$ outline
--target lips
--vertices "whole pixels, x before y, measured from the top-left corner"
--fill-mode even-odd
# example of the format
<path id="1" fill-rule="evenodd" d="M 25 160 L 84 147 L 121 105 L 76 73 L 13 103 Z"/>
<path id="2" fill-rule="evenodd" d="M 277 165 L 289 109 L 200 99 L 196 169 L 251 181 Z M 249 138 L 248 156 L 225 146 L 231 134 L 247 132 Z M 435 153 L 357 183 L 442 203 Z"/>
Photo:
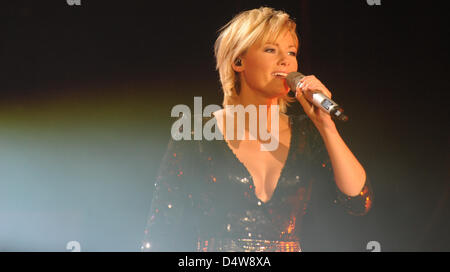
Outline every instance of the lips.
<path id="1" fill-rule="evenodd" d="M 280 77 L 284 78 L 287 77 L 287 73 L 283 72 L 276 72 L 272 73 L 272 76 Z"/>

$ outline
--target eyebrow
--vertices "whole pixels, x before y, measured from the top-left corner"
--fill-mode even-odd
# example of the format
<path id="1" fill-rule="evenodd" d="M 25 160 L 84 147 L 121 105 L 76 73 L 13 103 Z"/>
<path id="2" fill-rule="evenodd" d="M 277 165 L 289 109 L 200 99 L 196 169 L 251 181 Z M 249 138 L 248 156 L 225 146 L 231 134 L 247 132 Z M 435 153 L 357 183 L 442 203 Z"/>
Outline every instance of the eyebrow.
<path id="1" fill-rule="evenodd" d="M 266 44 L 274 45 L 279 46 L 279 44 L 277 43 L 266 42 Z M 298 48 L 294 45 L 291 45 L 287 48 L 289 48 L 293 47 L 297 49 Z"/>

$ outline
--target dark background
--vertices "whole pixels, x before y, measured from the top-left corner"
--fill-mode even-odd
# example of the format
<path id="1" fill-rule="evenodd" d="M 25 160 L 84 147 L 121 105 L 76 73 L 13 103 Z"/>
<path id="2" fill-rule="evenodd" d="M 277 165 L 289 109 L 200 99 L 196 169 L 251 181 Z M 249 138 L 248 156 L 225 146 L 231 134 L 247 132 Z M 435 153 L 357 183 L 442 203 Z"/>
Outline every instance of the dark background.
<path id="1" fill-rule="evenodd" d="M 450 251 L 449 174 L 448 94 L 449 88 L 446 10 L 440 1 L 381 1 L 381 5 L 369 6 L 365 0 L 326 1 L 320 0 L 276 1 L 176 2 L 154 3 L 150 1 L 81 1 L 81 6 L 68 6 L 65 0 L 51 1 L 12 1 L 1 4 L 0 17 L 0 251 L 65 251 L 68 241 L 80 241 L 82 251 L 138 251 L 150 205 L 154 178 L 171 131 L 170 109 L 177 104 L 193 105 L 193 96 L 202 96 L 204 104 L 221 104 L 222 96 L 213 53 L 217 30 L 240 11 L 265 5 L 284 10 L 296 19 L 301 43 L 299 54 L 299 70 L 306 74 L 314 74 L 331 90 L 336 101 L 344 107 L 350 118 L 348 123 L 338 125 L 341 135 L 366 169 L 375 191 L 375 206 L 366 217 L 354 217 L 340 212 L 321 217 L 317 236 L 307 240 L 303 250 L 365 251 L 368 241 L 379 241 L 382 251 Z M 300 111 L 299 104 L 292 104 L 291 113 Z"/>

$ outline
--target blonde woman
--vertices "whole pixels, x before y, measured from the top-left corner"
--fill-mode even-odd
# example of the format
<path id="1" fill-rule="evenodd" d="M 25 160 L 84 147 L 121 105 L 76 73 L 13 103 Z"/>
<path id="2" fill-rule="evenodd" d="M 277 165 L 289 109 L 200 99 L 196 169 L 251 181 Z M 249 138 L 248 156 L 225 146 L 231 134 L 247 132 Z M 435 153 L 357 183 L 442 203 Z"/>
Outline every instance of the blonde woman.
<path id="1" fill-rule="evenodd" d="M 301 251 L 301 223 L 309 207 L 312 185 L 316 183 L 334 186 L 338 200 L 349 213 L 361 215 L 367 213 L 372 203 L 371 189 L 364 169 L 341 138 L 331 117 L 311 105 L 304 97 L 304 92 L 319 91 L 331 97 L 331 92 L 313 75 L 302 78 L 302 90 L 295 95 L 307 115 L 289 116 L 285 114 L 287 105 L 295 98 L 288 98 L 288 88 L 285 77 L 289 73 L 298 70 L 297 57 L 299 45 L 295 22 L 284 12 L 264 7 L 240 13 L 222 28 L 215 44 L 215 54 L 224 96 L 223 107 L 204 121 L 214 121 L 217 129 L 223 140 L 201 141 L 171 141 L 156 181 L 151 209 L 142 249 L 152 251 Z M 265 108 L 265 111 L 256 111 L 257 118 L 251 118 L 246 113 L 244 137 L 236 137 L 237 120 L 229 119 L 232 106 Z M 268 140 L 262 137 L 261 127 L 276 136 L 277 146 L 274 150 L 265 150 L 260 147 Z M 249 128 L 256 127 L 256 133 Z M 229 127 L 234 133 L 228 134 Z"/>

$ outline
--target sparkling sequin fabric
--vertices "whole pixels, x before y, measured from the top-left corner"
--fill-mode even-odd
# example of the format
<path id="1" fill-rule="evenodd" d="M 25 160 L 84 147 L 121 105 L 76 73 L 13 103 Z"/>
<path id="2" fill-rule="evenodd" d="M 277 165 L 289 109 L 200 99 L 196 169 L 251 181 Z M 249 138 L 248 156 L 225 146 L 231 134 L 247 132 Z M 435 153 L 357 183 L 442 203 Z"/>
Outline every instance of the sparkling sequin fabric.
<path id="1" fill-rule="evenodd" d="M 316 183 L 327 183 L 335 188 L 335 202 L 342 205 L 350 214 L 363 215 L 369 211 L 372 201 L 372 193 L 368 179 L 360 195 L 353 197 L 345 196 L 339 191 L 334 183 L 331 166 L 327 153 L 320 135 L 312 123 L 305 115 L 290 117 L 291 133 L 291 142 L 287 159 L 274 192 L 270 200 L 264 203 L 255 196 L 255 188 L 251 175 L 223 140 L 181 141 L 170 141 L 167 151 L 154 185 L 154 191 L 144 239 L 140 248 L 144 251 L 300 251 L 300 231 L 303 218 L 308 209 L 312 189 Z"/>

